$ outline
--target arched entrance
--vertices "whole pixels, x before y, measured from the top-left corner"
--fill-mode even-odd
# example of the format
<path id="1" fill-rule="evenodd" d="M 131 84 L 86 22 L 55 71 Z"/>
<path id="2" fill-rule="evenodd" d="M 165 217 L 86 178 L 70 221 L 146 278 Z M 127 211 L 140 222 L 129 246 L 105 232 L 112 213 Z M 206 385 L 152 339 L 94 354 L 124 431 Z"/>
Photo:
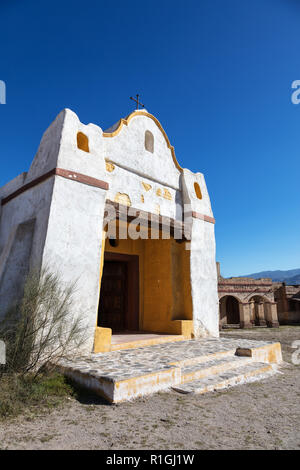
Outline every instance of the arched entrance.
<path id="1" fill-rule="evenodd" d="M 220 301 L 220 321 L 221 325 L 228 324 L 240 324 L 239 303 L 239 302 L 235 297 L 228 295 L 229 296 L 224 296 Z"/>

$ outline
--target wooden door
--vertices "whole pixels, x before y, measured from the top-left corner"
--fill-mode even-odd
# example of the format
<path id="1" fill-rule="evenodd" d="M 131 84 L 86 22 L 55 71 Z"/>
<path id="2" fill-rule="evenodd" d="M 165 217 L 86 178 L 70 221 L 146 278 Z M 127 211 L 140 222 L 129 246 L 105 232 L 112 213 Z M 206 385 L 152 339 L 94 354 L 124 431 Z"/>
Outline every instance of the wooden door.
<path id="1" fill-rule="evenodd" d="M 127 309 L 127 263 L 120 261 L 105 261 L 103 271 L 101 286 L 98 319 L 98 326 L 112 328 L 113 332 L 116 332 L 124 330 L 126 325 Z"/>

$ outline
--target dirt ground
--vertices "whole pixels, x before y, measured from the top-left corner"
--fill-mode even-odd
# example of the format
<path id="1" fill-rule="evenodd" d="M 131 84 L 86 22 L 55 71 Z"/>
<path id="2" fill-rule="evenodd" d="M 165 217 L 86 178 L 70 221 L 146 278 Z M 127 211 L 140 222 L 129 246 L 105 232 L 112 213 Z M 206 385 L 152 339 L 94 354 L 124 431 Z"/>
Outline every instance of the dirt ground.
<path id="1" fill-rule="evenodd" d="M 78 400 L 70 399 L 58 409 L 35 416 L 22 416 L 0 424 L 0 449 L 107 449 L 111 450 L 152 449 L 278 449 L 300 449 L 300 366 L 291 364 L 291 345 L 294 340 L 300 340 L 300 326 L 275 329 L 237 330 L 221 333 L 225 337 L 235 337 L 281 341 L 285 363 L 281 369 L 281 373 L 262 381 L 235 387 L 223 391 L 200 395 L 181 395 L 171 391 L 158 394 L 119 405 L 109 405 L 94 396 L 83 396 Z"/>

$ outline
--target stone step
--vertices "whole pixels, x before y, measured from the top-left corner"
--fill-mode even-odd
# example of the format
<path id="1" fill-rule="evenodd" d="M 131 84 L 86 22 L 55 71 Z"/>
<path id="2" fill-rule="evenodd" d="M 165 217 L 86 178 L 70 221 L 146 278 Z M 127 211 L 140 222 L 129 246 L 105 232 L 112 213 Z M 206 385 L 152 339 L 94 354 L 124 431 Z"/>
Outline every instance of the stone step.
<path id="1" fill-rule="evenodd" d="M 112 342 L 111 346 L 110 351 L 116 351 L 121 350 L 142 348 L 161 344 L 177 342 L 184 341 L 185 337 L 182 335 L 160 335 L 143 334 L 139 335 L 127 335 L 128 340 L 113 342 L 115 336 L 112 336 Z M 124 335 L 114 335 L 121 338 L 122 336 L 127 337 Z"/>
<path id="2" fill-rule="evenodd" d="M 195 384 L 199 389 L 199 393 L 225 387 L 237 383 L 248 381 L 257 373 L 259 378 L 273 370 L 271 364 L 280 364 L 282 360 L 280 344 L 241 339 L 222 339 L 209 339 L 171 342 L 142 348 L 121 350 L 62 359 L 55 365 L 60 371 L 79 385 L 100 395 L 111 403 L 118 403 L 172 388 L 177 388 L 184 393 L 191 393 Z M 246 369 L 254 364 L 254 370 Z M 259 367 L 263 371 L 256 371 Z M 184 379 L 190 381 L 182 383 Z"/>
<path id="3" fill-rule="evenodd" d="M 238 368 L 250 362 L 253 362 L 252 358 L 234 356 L 230 356 L 212 359 L 205 362 L 202 362 L 184 367 L 181 370 L 181 379 L 182 383 L 190 382 L 207 377 L 213 375 L 219 374 L 233 369 Z"/>
<path id="4" fill-rule="evenodd" d="M 200 356 L 188 357 L 186 359 L 182 359 L 178 361 L 173 362 L 172 360 L 169 365 L 176 366 L 182 368 L 207 363 L 216 360 L 223 360 L 229 358 L 229 359 L 233 359 L 237 356 L 236 355 L 237 348 L 233 349 L 229 349 L 224 351 L 218 351 L 214 353 L 205 354 Z"/>
<path id="5" fill-rule="evenodd" d="M 180 393 L 189 394 L 187 393 L 198 394 L 203 394 L 205 393 L 223 389 L 228 387 L 242 384 L 261 379 L 271 375 L 275 373 L 275 366 L 271 364 L 256 362 L 250 362 L 232 370 L 228 370 L 224 372 L 206 377 L 201 379 L 173 386 L 172 389 Z"/>
<path id="6" fill-rule="evenodd" d="M 220 327 L 225 330 L 228 329 L 238 329 L 242 328 L 240 326 L 240 324 L 224 324 Z"/>

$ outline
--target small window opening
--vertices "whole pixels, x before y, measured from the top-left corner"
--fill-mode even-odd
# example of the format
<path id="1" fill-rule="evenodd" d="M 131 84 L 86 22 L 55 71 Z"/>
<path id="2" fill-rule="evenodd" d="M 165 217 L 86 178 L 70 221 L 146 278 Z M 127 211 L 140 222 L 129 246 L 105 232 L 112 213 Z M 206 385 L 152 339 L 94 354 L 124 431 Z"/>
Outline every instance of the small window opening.
<path id="1" fill-rule="evenodd" d="M 88 137 L 84 134 L 82 132 L 78 132 L 77 135 L 77 147 L 82 150 L 86 152 L 89 152 L 89 144 Z"/>
<path id="2" fill-rule="evenodd" d="M 198 183 L 196 181 L 194 184 L 194 188 L 196 195 L 198 199 L 202 199 L 202 195 L 200 187 Z"/>
<path id="3" fill-rule="evenodd" d="M 149 131 L 147 130 L 145 133 L 145 149 L 150 152 L 153 153 L 154 153 L 154 138 L 153 134 Z"/>

